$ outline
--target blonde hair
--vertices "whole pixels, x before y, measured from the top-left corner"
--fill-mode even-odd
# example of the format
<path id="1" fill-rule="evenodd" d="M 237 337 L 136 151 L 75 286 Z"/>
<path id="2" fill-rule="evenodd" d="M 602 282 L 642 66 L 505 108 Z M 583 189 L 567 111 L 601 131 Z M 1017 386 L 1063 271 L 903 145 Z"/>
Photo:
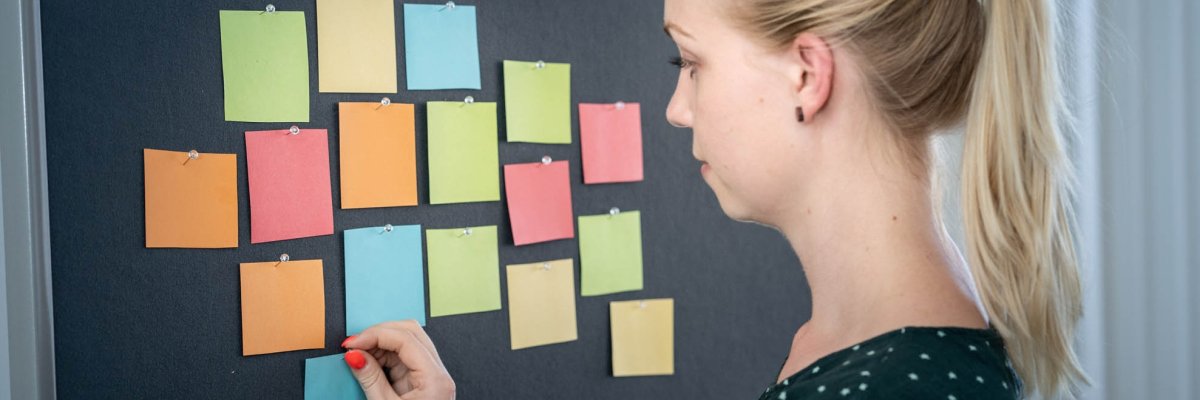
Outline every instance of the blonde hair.
<path id="1" fill-rule="evenodd" d="M 890 125 L 916 142 L 926 142 L 932 132 L 966 122 L 962 173 L 963 207 L 968 253 L 974 279 L 993 327 L 1004 337 L 1014 369 L 1025 384 L 1026 395 L 1039 395 L 1044 398 L 1069 398 L 1086 379 L 1073 350 L 1074 331 L 1082 312 L 1080 282 L 1073 232 L 1073 171 L 1066 155 L 1056 55 L 1052 0 L 738 0 L 733 13 L 738 24 L 769 45 L 786 48 L 800 32 L 815 33 L 859 58 L 873 103 Z"/>

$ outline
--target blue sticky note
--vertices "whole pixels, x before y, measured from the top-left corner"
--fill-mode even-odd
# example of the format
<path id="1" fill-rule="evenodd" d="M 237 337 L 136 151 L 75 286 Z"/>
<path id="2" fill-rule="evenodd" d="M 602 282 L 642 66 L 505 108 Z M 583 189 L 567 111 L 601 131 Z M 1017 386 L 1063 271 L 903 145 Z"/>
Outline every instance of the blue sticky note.
<path id="1" fill-rule="evenodd" d="M 395 226 L 389 231 L 384 227 L 374 227 L 348 230 L 344 232 L 346 308 L 346 335 L 354 335 L 379 322 L 412 319 L 425 326 L 425 303 L 421 227 L 417 225 Z"/>
<path id="2" fill-rule="evenodd" d="M 358 399 L 365 400 L 365 395 L 356 379 L 345 362 L 343 353 L 333 355 L 307 359 L 305 363 L 304 396 L 305 400 L 350 399 Z"/>
<path id="3" fill-rule="evenodd" d="M 408 90 L 467 89 L 481 89 L 481 82 L 476 23 L 476 6 L 459 5 L 450 8 L 443 4 L 404 4 L 404 23 Z"/>

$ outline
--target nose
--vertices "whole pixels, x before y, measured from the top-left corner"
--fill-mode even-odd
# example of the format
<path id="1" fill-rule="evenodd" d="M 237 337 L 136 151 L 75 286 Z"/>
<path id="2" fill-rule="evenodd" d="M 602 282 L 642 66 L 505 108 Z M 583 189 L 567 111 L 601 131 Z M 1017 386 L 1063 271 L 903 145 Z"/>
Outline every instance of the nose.
<path id="1" fill-rule="evenodd" d="M 681 76 L 681 81 L 677 86 L 675 91 L 668 105 L 666 112 L 666 118 L 671 125 L 680 128 L 691 128 L 693 117 L 691 107 L 684 94 L 683 82 Z"/>

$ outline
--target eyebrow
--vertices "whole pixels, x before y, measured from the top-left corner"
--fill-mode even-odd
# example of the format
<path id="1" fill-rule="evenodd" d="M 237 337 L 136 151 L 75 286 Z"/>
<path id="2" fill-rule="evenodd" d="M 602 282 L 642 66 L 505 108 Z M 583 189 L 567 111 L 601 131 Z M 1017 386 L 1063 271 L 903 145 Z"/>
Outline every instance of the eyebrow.
<path id="1" fill-rule="evenodd" d="M 670 22 L 665 22 L 663 28 L 664 32 L 666 33 L 668 37 L 674 38 L 672 34 L 671 35 L 671 30 L 675 30 L 685 37 L 692 38 L 690 34 L 678 26 Z"/>

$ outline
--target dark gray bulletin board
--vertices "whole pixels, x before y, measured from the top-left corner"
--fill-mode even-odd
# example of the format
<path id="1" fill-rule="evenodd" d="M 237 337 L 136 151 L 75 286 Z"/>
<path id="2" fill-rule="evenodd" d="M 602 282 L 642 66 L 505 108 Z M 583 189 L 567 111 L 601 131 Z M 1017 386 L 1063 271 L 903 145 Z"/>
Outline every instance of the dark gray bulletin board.
<path id="1" fill-rule="evenodd" d="M 509 0 L 460 2 L 477 5 L 483 90 L 404 91 L 402 6 L 396 6 L 400 93 L 391 96 L 393 101 L 416 104 L 419 207 L 334 211 L 335 235 L 251 245 L 243 131 L 286 128 L 289 124 L 224 122 L 218 10 L 224 9 L 263 10 L 267 1 L 85 1 L 45 0 L 41 2 L 51 231 L 56 383 L 60 398 L 302 398 L 304 359 L 339 352 L 345 329 L 341 230 L 392 223 L 438 228 L 499 224 L 501 265 L 578 257 L 578 241 L 569 239 L 514 248 L 504 202 L 428 206 L 424 102 L 465 98 L 503 102 L 501 63 L 504 59 L 571 63 L 574 134 L 573 145 L 500 144 L 500 163 L 533 162 L 545 154 L 570 161 L 574 214 L 601 214 L 613 207 L 642 211 L 645 290 L 614 295 L 577 298 L 578 341 L 515 351 L 509 349 L 508 310 L 429 319 L 427 328 L 458 385 L 460 399 L 754 399 L 775 376 L 795 330 L 810 314 L 809 292 L 796 259 L 781 236 L 772 230 L 726 219 L 691 156 L 691 132 L 670 127 L 663 116 L 678 74 L 666 61 L 678 52 L 661 30 L 663 4 L 657 0 Z M 239 154 L 239 249 L 148 249 L 144 247 L 143 148 Z M 282 252 L 296 258 L 325 260 L 326 349 L 242 357 L 238 263 L 275 260 Z M 625 184 L 582 185 L 576 103 L 620 101 L 643 104 L 645 181 Z M 659 297 L 675 298 L 676 374 L 663 377 L 611 378 L 608 306 L 609 301 Z M 317 94 L 315 1 L 270 0 L 281 10 L 303 10 L 307 21 L 312 118 L 300 127 L 329 128 L 333 205 L 339 205 L 337 102 L 380 100 L 381 94 Z"/>

